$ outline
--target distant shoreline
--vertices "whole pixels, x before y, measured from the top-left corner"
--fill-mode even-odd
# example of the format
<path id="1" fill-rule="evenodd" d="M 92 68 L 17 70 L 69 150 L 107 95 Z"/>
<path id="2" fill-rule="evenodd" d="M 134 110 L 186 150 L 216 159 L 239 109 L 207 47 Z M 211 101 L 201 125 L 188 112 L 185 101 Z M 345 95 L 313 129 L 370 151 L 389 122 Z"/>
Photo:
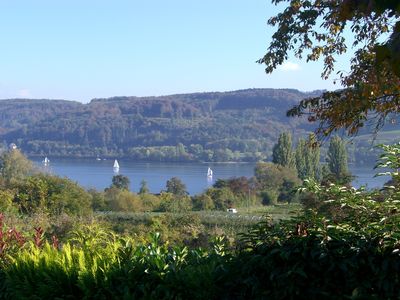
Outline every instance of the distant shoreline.
<path id="1" fill-rule="evenodd" d="M 254 164 L 260 161 L 220 161 L 216 162 L 212 161 L 172 161 L 174 160 L 169 161 L 147 160 L 140 160 L 132 159 L 124 157 L 107 157 L 101 158 L 100 156 L 100 161 L 112 161 L 116 159 L 120 161 L 136 162 L 141 163 L 167 163 L 165 164 L 172 163 L 193 164 L 193 163 L 197 164 L 201 163 L 202 164 Z M 86 157 L 66 156 L 62 156 L 40 155 L 28 155 L 27 157 L 36 161 L 38 161 L 46 157 L 50 159 L 73 160 L 80 160 L 91 161 L 96 160 L 97 157 Z"/>

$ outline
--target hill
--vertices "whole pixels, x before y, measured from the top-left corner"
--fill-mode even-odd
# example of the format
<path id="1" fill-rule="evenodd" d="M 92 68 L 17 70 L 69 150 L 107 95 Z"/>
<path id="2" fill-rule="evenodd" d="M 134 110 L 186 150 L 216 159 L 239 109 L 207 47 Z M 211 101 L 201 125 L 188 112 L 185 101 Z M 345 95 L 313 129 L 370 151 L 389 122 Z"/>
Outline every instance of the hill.
<path id="1" fill-rule="evenodd" d="M 154 161 L 252 161 L 264 158 L 270 154 L 279 134 L 283 131 L 291 131 L 294 136 L 303 136 L 314 128 L 304 119 L 286 117 L 286 111 L 301 99 L 319 94 L 321 91 L 306 93 L 291 89 L 248 89 L 239 91 L 183 94 L 154 97 L 115 97 L 104 99 L 93 99 L 87 105 L 74 101 L 56 100 L 11 99 L 0 101 L 0 139 L 4 144 L 15 143 L 29 156 L 90 157 L 115 157 Z"/>

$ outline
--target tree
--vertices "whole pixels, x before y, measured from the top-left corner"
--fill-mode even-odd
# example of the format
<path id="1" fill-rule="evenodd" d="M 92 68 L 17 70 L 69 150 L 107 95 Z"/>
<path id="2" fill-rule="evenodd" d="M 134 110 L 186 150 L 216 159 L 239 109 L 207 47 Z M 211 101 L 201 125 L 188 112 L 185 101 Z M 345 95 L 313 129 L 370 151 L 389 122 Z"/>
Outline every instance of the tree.
<path id="1" fill-rule="evenodd" d="M 235 197 L 232 192 L 228 187 L 216 188 L 212 187 L 214 188 L 211 188 L 207 189 L 206 193 L 212 200 L 214 204 L 215 209 L 220 210 L 226 210 L 226 209 L 231 207 L 234 205 L 234 201 L 233 201 Z"/>
<path id="2" fill-rule="evenodd" d="M 140 188 L 139 193 L 140 195 L 147 194 L 149 193 L 149 189 L 147 185 L 147 183 L 144 179 L 143 181 L 142 179 Z"/>
<path id="3" fill-rule="evenodd" d="M 25 157 L 18 149 L 16 149 L 6 152 L 4 152 L 0 158 L 0 165 L 1 175 L 7 184 L 17 181 L 21 180 L 29 175 L 33 172 L 33 167 L 32 162 Z"/>
<path id="4" fill-rule="evenodd" d="M 90 194 L 92 202 L 92 207 L 94 211 L 102 211 L 106 210 L 107 207 L 106 204 L 105 196 L 103 192 L 99 192 L 95 189 L 89 189 L 88 192 Z"/>
<path id="5" fill-rule="evenodd" d="M 320 146 L 318 142 L 317 141 L 315 134 L 310 134 L 308 138 L 307 146 L 308 148 L 306 159 L 307 175 L 310 177 L 317 179 L 321 179 L 321 175 L 320 154 Z"/>
<path id="6" fill-rule="evenodd" d="M 129 192 L 130 181 L 128 177 L 123 175 L 114 175 L 112 179 L 112 183 L 111 187 L 115 187 L 119 189 L 126 190 L 128 190 Z"/>
<path id="7" fill-rule="evenodd" d="M 20 211 L 23 213 L 31 214 L 39 211 L 46 212 L 56 215 L 60 215 L 65 213 L 71 215 L 86 215 L 92 213 L 92 199 L 91 195 L 75 182 L 65 178 L 43 174 L 39 174 L 37 175 L 28 177 L 24 180 L 14 184 L 15 187 L 18 192 L 15 195 L 13 201 L 17 203 Z"/>
<path id="8" fill-rule="evenodd" d="M 274 145 L 273 150 L 273 154 L 272 161 L 276 164 L 278 164 L 285 167 L 293 167 L 294 159 L 293 160 L 292 144 L 292 140 L 291 135 L 289 132 L 285 132 L 280 134 L 277 144 Z"/>
<path id="9" fill-rule="evenodd" d="M 330 141 L 327 156 L 327 160 L 330 173 L 334 176 L 334 179 L 338 182 L 345 183 L 349 181 L 349 174 L 347 162 L 347 153 L 344 141 L 338 136 L 334 136 Z"/>
<path id="10" fill-rule="evenodd" d="M 304 179 L 308 178 L 312 178 L 319 179 L 320 175 L 320 149 L 318 144 L 315 140 L 315 135 L 310 135 L 308 142 L 303 139 L 299 139 L 295 152 L 295 159 L 296 167 L 298 174 L 299 178 Z"/>
<path id="11" fill-rule="evenodd" d="M 193 204 L 193 209 L 198 210 L 211 210 L 215 208 L 214 202 L 210 196 L 208 194 L 204 193 L 199 195 L 194 196 L 192 200 Z"/>
<path id="12" fill-rule="evenodd" d="M 125 189 L 121 189 L 114 186 L 110 188 L 105 191 L 105 197 L 108 210 L 116 211 L 133 212 L 142 211 L 142 205 L 140 200 L 138 196 L 132 193 Z"/>
<path id="13" fill-rule="evenodd" d="M 263 199 L 263 203 L 268 203 L 268 204 L 276 202 L 277 200 L 286 201 L 290 202 L 289 193 L 292 198 L 291 192 L 293 188 L 300 184 L 301 182 L 297 176 L 296 171 L 292 169 L 275 164 L 271 163 L 267 163 L 263 162 L 256 165 L 255 172 L 255 176 L 257 183 L 258 188 L 261 192 Z"/>
<path id="14" fill-rule="evenodd" d="M 298 174 L 299 178 L 304 179 L 308 177 L 307 167 L 306 162 L 307 149 L 306 142 L 304 139 L 299 139 L 295 152 L 295 159 L 296 167 Z"/>
<path id="15" fill-rule="evenodd" d="M 167 181 L 166 184 L 166 192 L 169 193 L 170 193 L 176 196 L 185 196 L 189 193 L 186 191 L 186 187 L 185 185 L 180 179 L 176 177 L 173 177 Z"/>
<path id="16" fill-rule="evenodd" d="M 327 80 L 335 69 L 335 62 L 337 57 L 345 53 L 350 45 L 345 37 L 346 29 L 350 28 L 355 38 L 351 46 L 355 49 L 354 55 L 350 62 L 350 72 L 339 70 L 337 74 L 343 89 L 331 92 L 325 92 L 317 97 L 302 100 L 299 105 L 288 111 L 288 116 L 297 116 L 308 115 L 308 120 L 312 122 L 319 122 L 319 127 L 316 132 L 320 137 L 329 135 L 334 131 L 344 127 L 350 135 L 356 134 L 372 114 L 376 119 L 376 129 L 380 128 L 391 114 L 398 114 L 400 109 L 400 7 L 397 0 L 374 1 L 370 0 L 313 0 L 307 1 L 271 0 L 275 4 L 289 2 L 283 12 L 269 19 L 268 23 L 277 28 L 266 54 L 258 62 L 266 65 L 266 72 L 270 73 L 289 58 L 290 52 L 294 52 L 295 56 L 301 59 L 305 55 L 307 61 L 315 61 L 322 58 L 324 62 L 322 77 Z"/>
<path id="17" fill-rule="evenodd" d="M 160 196 L 160 210 L 163 211 L 167 212 L 180 213 L 190 211 L 192 208 L 191 198 L 186 195 L 178 197 L 172 193 L 168 192 L 162 192 Z"/>

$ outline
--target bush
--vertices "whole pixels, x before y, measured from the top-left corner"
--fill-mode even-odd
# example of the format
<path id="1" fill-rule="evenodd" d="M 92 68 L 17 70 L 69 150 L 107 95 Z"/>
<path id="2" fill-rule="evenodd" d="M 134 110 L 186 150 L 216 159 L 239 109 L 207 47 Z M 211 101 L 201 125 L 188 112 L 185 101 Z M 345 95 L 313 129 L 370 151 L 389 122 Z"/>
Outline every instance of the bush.
<path id="1" fill-rule="evenodd" d="M 140 199 L 142 203 L 142 207 L 143 211 L 156 211 L 160 210 L 160 205 L 161 201 L 159 197 L 152 194 L 142 193 L 143 194 L 139 194 Z"/>
<path id="2" fill-rule="evenodd" d="M 31 214 L 37 211 L 46 211 L 52 214 L 58 215 L 64 213 L 78 215 L 86 215 L 92 213 L 91 204 L 91 195 L 76 183 L 68 179 L 43 174 L 39 174 L 27 178 L 27 179 L 14 185 L 16 191 L 15 196 L 13 201 L 17 204 L 21 212 Z"/>
<path id="3" fill-rule="evenodd" d="M 193 205 L 193 209 L 196 210 L 211 210 L 215 208 L 215 206 L 212 198 L 207 194 L 199 194 L 201 195 L 197 195 L 192 198 Z"/>
<path id="4" fill-rule="evenodd" d="M 207 195 L 212 199 L 214 203 L 215 209 L 224 211 L 228 208 L 232 207 L 234 205 L 234 201 L 235 197 L 231 190 L 227 187 L 223 187 L 225 188 L 211 188 L 206 191 L 206 195 Z"/>
<path id="5" fill-rule="evenodd" d="M 181 213 L 190 211 L 192 209 L 192 205 L 191 200 L 189 196 L 178 196 L 171 193 L 166 192 L 162 192 L 160 196 L 160 211 L 165 212 Z"/>
<path id="6" fill-rule="evenodd" d="M 257 184 L 259 190 L 274 190 L 278 191 L 285 187 L 284 185 L 296 186 L 301 184 L 301 180 L 297 176 L 296 170 L 276 164 L 270 163 L 261 162 L 256 165 L 255 172 L 255 176 Z"/>
<path id="7" fill-rule="evenodd" d="M 272 190 L 268 190 L 266 191 L 262 191 L 260 195 L 261 195 L 262 200 L 262 204 L 265 205 L 273 205 L 277 204 L 278 196 L 277 192 L 276 192 Z"/>
<path id="8" fill-rule="evenodd" d="M 97 190 L 93 189 L 89 189 L 88 192 L 91 196 L 92 207 L 94 211 L 102 211 L 107 210 L 107 206 L 105 196 L 106 195 L 102 192 L 98 192 Z"/>
<path id="9" fill-rule="evenodd" d="M 110 187 L 105 192 L 105 198 L 107 207 L 109 210 L 116 211 L 130 212 L 141 211 L 143 210 L 142 204 L 139 196 L 124 189 L 120 189 L 116 187 Z"/>
<path id="10" fill-rule="evenodd" d="M 391 191 L 368 191 L 332 184 L 325 187 L 311 180 L 306 180 L 299 191 L 313 196 L 313 200 L 321 205 L 316 208 L 307 210 L 295 218 L 277 223 L 270 220 L 260 223 L 249 232 L 243 235 L 237 249 L 230 249 L 225 239 L 217 238 L 209 250 L 197 249 L 189 250 L 185 247 L 173 247 L 158 234 L 154 234 L 147 240 L 140 242 L 110 234 L 103 230 L 86 226 L 75 232 L 71 240 L 59 248 L 43 242 L 40 229 L 36 229 L 35 242 L 16 247 L 1 268 L 0 277 L 1 297 L 7 299 L 53 299 L 57 298 L 144 299 L 400 299 L 400 189 L 395 186 L 385 188 Z M 178 235 L 181 240 L 199 238 L 203 230 L 200 220 L 193 215 L 164 214 L 159 218 L 153 218 L 151 227 L 163 230 L 171 237 Z M 393 169 L 390 173 L 395 179 L 399 177 L 397 169 L 400 164 L 400 156 L 395 152 L 395 156 L 386 155 L 381 160 L 393 160 L 385 166 Z M 177 199 L 174 195 L 166 193 L 161 196 L 166 203 Z M 0 242 L 7 238 L 7 231 L 2 229 Z M 172 228 L 180 228 L 182 231 L 167 231 Z"/>

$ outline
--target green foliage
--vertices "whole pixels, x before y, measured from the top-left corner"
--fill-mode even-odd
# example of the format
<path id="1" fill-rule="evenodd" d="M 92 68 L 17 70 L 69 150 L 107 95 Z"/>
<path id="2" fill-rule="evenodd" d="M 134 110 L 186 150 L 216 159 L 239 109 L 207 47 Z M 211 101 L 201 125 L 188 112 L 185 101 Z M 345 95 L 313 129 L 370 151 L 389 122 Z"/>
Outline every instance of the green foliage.
<path id="1" fill-rule="evenodd" d="M 321 178 L 320 155 L 320 148 L 318 143 L 317 143 L 314 135 L 310 135 L 308 141 L 306 141 L 303 139 L 299 139 L 295 152 L 295 162 L 298 175 L 300 179 L 312 178 L 319 179 Z"/>
<path id="2" fill-rule="evenodd" d="M 106 204 L 108 209 L 114 211 L 122 211 L 126 212 L 141 211 L 142 209 L 142 205 L 140 197 L 133 193 L 125 189 L 121 189 L 116 187 L 110 187 L 105 192 L 105 198 Z"/>
<path id="3" fill-rule="evenodd" d="M 389 175 L 393 178 L 390 184 L 399 187 L 400 183 L 400 142 L 393 145 L 384 145 L 382 144 L 377 147 L 381 148 L 384 152 L 384 153 L 380 155 L 377 167 L 382 168 L 386 168 L 391 169 L 391 171 L 378 173 L 378 175 Z"/>
<path id="4" fill-rule="evenodd" d="M 280 135 L 277 144 L 274 145 L 273 149 L 272 162 L 276 164 L 278 164 L 282 166 L 291 168 L 294 164 L 294 159 L 292 149 L 292 140 L 291 135 L 289 132 L 285 132 L 281 134 Z"/>
<path id="5" fill-rule="evenodd" d="M 277 204 L 278 198 L 279 195 L 277 191 L 273 190 L 265 190 L 260 193 L 260 195 L 262 200 L 262 204 L 265 205 L 273 205 Z"/>
<path id="6" fill-rule="evenodd" d="M 271 163 L 257 163 L 255 170 L 255 176 L 257 184 L 258 190 L 264 192 L 262 195 L 263 203 L 269 203 L 273 204 L 277 200 L 290 202 L 293 197 L 290 193 L 294 188 L 300 184 L 300 180 L 297 176 L 296 171 L 292 169 Z"/>
<path id="7" fill-rule="evenodd" d="M 87 226 L 73 233 L 71 240 L 59 249 L 45 242 L 41 248 L 31 244 L 12 258 L 12 263 L 5 265 L 2 271 L 6 275 L 0 279 L 5 292 L 1 294 L 2 299 L 16 298 L 20 299 L 89 298 L 111 299 L 132 298 L 165 298 L 169 299 L 186 298 L 200 299 L 211 296 L 214 289 L 213 282 L 213 273 L 216 267 L 225 260 L 226 242 L 223 238 L 216 239 L 209 253 L 200 249 L 190 251 L 185 247 L 172 247 L 167 243 L 162 243 L 160 233 L 154 233 L 145 242 L 140 243 L 128 238 L 121 238 L 107 233 L 95 226 Z M 194 220 L 183 220 L 176 220 L 182 226 L 189 224 Z M 203 280 L 199 281 L 200 276 Z"/>
<path id="8" fill-rule="evenodd" d="M 141 193 L 143 194 L 139 194 L 140 199 L 142 203 L 143 210 L 146 211 L 158 211 L 160 208 L 161 199 L 157 196 L 152 194 L 144 193 L 146 194 Z"/>
<path id="9" fill-rule="evenodd" d="M 128 177 L 120 174 L 121 175 L 114 175 L 112 179 L 112 183 L 111 187 L 113 187 L 124 190 L 128 190 L 129 192 L 130 181 Z"/>
<path id="10" fill-rule="evenodd" d="M 14 212 L 18 209 L 14 206 L 14 203 L 15 191 L 9 190 L 0 190 L 0 211 L 3 212 Z"/>
<path id="11" fill-rule="evenodd" d="M 186 191 L 186 187 L 185 185 L 180 179 L 176 177 L 173 177 L 167 181 L 166 184 L 166 192 L 169 193 L 173 194 L 176 196 L 185 196 L 189 193 Z"/>
<path id="12" fill-rule="evenodd" d="M 147 187 L 147 183 L 144 179 L 143 181 L 142 179 L 141 184 L 139 192 L 140 195 L 147 194 L 150 192 L 148 186 Z"/>
<path id="13" fill-rule="evenodd" d="M 105 198 L 105 194 L 102 192 L 98 192 L 97 190 L 93 189 L 89 189 L 88 192 L 90 194 L 92 203 L 92 207 L 94 211 L 103 211 L 107 209 L 106 199 Z"/>
<path id="14" fill-rule="evenodd" d="M 346 129 L 348 134 L 353 135 L 368 122 L 375 121 L 376 129 L 381 128 L 387 119 L 393 115 L 399 113 L 400 93 L 400 58 L 398 46 L 400 42 L 400 9 L 396 0 L 378 1 L 361 1 L 357 0 L 337 1 L 325 1 L 317 0 L 303 1 L 273 0 L 275 4 L 285 3 L 282 7 L 282 12 L 270 18 L 268 22 L 276 30 L 272 37 L 267 53 L 258 62 L 266 65 L 266 72 L 270 73 L 289 58 L 294 53 L 297 58 L 304 58 L 308 61 L 323 60 L 322 77 L 327 80 L 331 74 L 335 74 L 335 78 L 343 88 L 335 91 L 328 91 L 314 97 L 306 98 L 287 113 L 291 116 L 307 116 L 310 122 L 319 122 L 317 133 L 321 136 L 326 136 L 339 129 Z M 334 72 L 338 58 L 349 49 L 353 49 L 349 70 L 340 69 Z"/>
<path id="15" fill-rule="evenodd" d="M 235 197 L 231 190 L 227 187 L 223 187 L 225 188 L 211 188 L 206 191 L 206 195 L 207 195 L 213 200 L 215 209 L 225 211 L 226 209 L 234 206 L 234 201 Z"/>
<path id="16" fill-rule="evenodd" d="M 330 141 L 327 156 L 327 160 L 330 173 L 332 176 L 329 178 L 333 178 L 336 182 L 340 183 L 345 184 L 351 181 L 351 177 L 348 170 L 347 157 L 347 153 L 344 141 L 338 136 L 334 136 Z"/>
<path id="17" fill-rule="evenodd" d="M 153 232 L 149 237 L 138 236 L 134 239 L 113 234 L 97 223 L 87 226 L 83 226 L 71 233 L 69 241 L 59 245 L 53 238 L 53 243 L 46 242 L 43 230 L 36 227 L 33 241 L 28 243 L 17 238 L 18 231 L 9 230 L 0 220 L 0 246 L 9 252 L 0 251 L 0 286 L 2 299 L 40 299 L 75 298 L 94 299 L 266 299 L 396 299 L 400 297 L 400 191 L 398 185 L 388 185 L 386 189 L 369 191 L 336 184 L 322 185 L 312 179 L 306 179 L 299 191 L 305 197 L 312 197 L 311 204 L 300 214 L 290 219 L 277 222 L 267 218 L 242 235 L 233 248 L 230 240 L 222 236 L 216 236 L 208 249 L 194 247 L 204 244 L 204 231 L 222 220 L 233 222 L 234 216 L 222 213 L 161 214 L 155 217 L 148 214 L 119 214 L 114 216 L 118 218 L 126 217 L 132 228 L 140 227 L 139 223 L 144 221 L 149 223 Z M 394 179 L 398 176 L 400 143 L 390 146 L 381 146 L 384 151 L 378 165 L 387 168 Z M 204 194 L 214 199 L 213 195 L 232 193 L 231 187 L 241 187 L 236 180 L 220 182 Z M 264 179 L 274 167 L 284 173 L 284 167 L 263 163 L 259 167 L 257 180 Z M 160 196 L 163 202 L 186 199 L 167 193 Z M 234 219 L 246 228 L 250 223 L 243 217 Z M 173 240 L 193 247 L 171 245 L 167 240 Z M 122 193 L 133 194 L 128 191 L 112 188 Z"/>
<path id="18" fill-rule="evenodd" d="M 0 140 L 13 141 L 30 156 L 104 157 L 112 158 L 119 157 L 143 161 L 255 161 L 266 158 L 272 150 L 272 141 L 278 137 L 280 131 L 294 129 L 296 134 L 302 134 L 311 129 L 304 120 L 287 120 L 283 115 L 293 102 L 302 98 L 317 95 L 316 93 L 306 93 L 288 89 L 251 89 L 232 92 L 186 94 L 157 97 L 117 97 L 106 99 L 94 99 L 88 105 L 70 101 L 44 100 L 30 100 L 22 99 L 4 100 L 0 108 L 0 128 L 4 129 L 0 134 Z"/>
<path id="19" fill-rule="evenodd" d="M 182 212 L 186 212 L 191 210 L 192 209 L 192 205 L 190 197 L 186 195 L 176 195 L 172 193 L 166 192 L 162 192 L 160 196 L 160 210 L 164 212 L 175 212 L 173 213 Z"/>
<path id="20" fill-rule="evenodd" d="M 327 201 L 345 211 L 340 218 L 330 219 L 311 211 L 290 220 L 274 223 L 268 220 L 261 223 L 242 237 L 238 252 L 232 252 L 225 238 L 216 238 L 208 251 L 199 249 L 189 250 L 185 247 L 172 247 L 167 243 L 163 243 L 160 234 L 154 234 L 143 242 L 111 235 L 96 227 L 84 227 L 72 235 L 71 241 L 58 250 L 46 243 L 41 249 L 32 245 L 13 257 L 13 263 L 1 268 L 5 275 L 1 280 L 7 293 L 3 293 L 3 298 L 18 299 L 69 297 L 118 299 L 123 298 L 206 299 L 256 299 L 266 297 L 276 299 L 295 299 L 306 297 L 311 299 L 366 298 L 398 298 L 400 283 L 398 276 L 400 265 L 398 261 L 399 227 L 399 201 L 392 197 L 386 201 L 373 201 L 364 192 L 332 185 L 328 190 L 316 183 L 307 181 L 302 190 L 313 194 L 322 201 Z M 188 235 L 199 235 L 199 229 L 191 226 L 197 220 L 192 215 L 170 220 L 168 216 L 158 224 L 170 223 L 171 227 L 184 226 Z"/>
<path id="21" fill-rule="evenodd" d="M 192 198 L 193 205 L 193 209 L 196 210 L 212 210 L 216 207 L 215 206 L 213 199 L 210 196 L 210 195 L 203 193 L 204 194 L 197 195 Z"/>
<path id="22" fill-rule="evenodd" d="M 14 185 L 16 192 L 13 200 L 18 206 L 21 212 L 30 214 L 35 212 L 44 210 L 50 213 L 58 215 L 63 213 L 81 215 L 86 215 L 91 213 L 91 195 L 76 183 L 68 179 L 44 174 L 38 174 L 30 177 Z"/>
<path id="23" fill-rule="evenodd" d="M 33 173 L 33 165 L 18 149 L 14 149 L 3 153 L 0 158 L 0 166 L 1 176 L 3 180 L 4 180 L 6 184 L 14 183 L 22 180 L 28 176 Z"/>

